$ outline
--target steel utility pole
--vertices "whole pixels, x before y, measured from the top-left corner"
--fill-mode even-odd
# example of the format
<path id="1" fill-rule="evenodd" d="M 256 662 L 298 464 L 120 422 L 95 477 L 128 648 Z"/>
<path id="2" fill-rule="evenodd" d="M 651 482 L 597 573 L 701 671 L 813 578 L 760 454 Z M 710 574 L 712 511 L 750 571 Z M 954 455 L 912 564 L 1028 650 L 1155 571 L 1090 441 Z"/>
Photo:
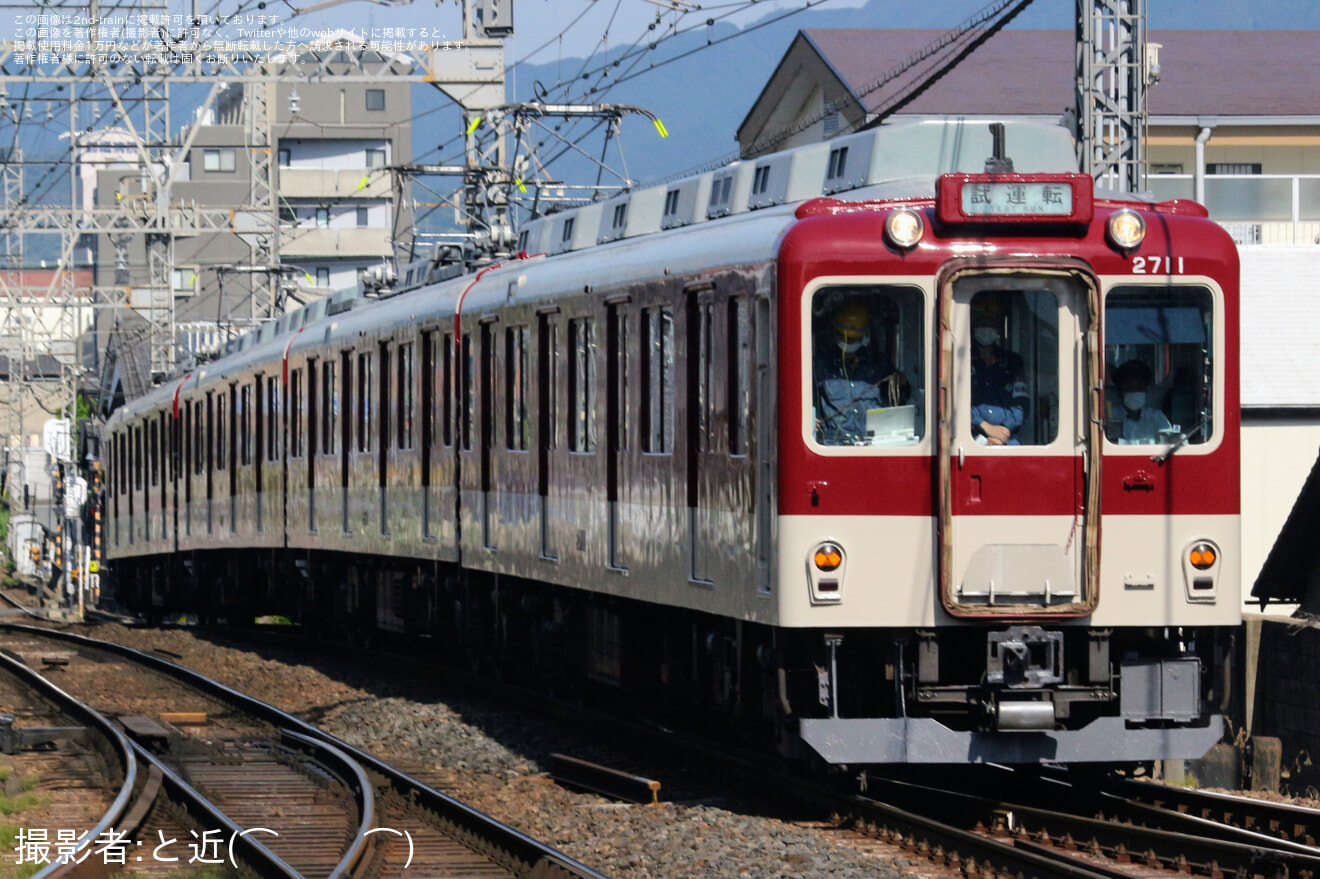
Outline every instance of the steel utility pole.
<path id="1" fill-rule="evenodd" d="M 1080 168 L 1091 175 L 1103 186 L 1123 193 L 1145 190 L 1147 166 L 1145 151 L 1148 88 L 1158 77 L 1158 65 L 1147 58 L 1146 0 L 1076 0 L 1076 110 L 1078 159 Z"/>

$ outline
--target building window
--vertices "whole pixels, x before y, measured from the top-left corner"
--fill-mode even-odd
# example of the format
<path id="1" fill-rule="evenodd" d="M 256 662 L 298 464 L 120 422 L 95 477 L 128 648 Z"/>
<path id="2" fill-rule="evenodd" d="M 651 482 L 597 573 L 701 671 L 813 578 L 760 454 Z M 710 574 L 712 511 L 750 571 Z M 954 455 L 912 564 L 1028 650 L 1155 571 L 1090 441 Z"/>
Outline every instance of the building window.
<path id="1" fill-rule="evenodd" d="M 296 225 L 298 222 L 298 217 L 296 209 L 288 205 L 281 204 L 279 208 L 279 214 L 280 222 L 285 224 Z"/>
<path id="2" fill-rule="evenodd" d="M 837 108 L 833 101 L 826 100 L 824 105 L 823 128 L 823 132 L 826 137 L 830 137 L 837 133 L 839 126 L 839 116 Z"/>
<path id="3" fill-rule="evenodd" d="M 320 207 L 315 209 L 315 220 L 317 228 L 328 228 L 330 224 L 330 213 L 328 207 Z"/>
<path id="4" fill-rule="evenodd" d="M 1150 169 L 1150 173 L 1155 175 L 1170 174 L 1183 174 L 1183 165 L 1180 163 L 1152 163 Z"/>
<path id="5" fill-rule="evenodd" d="M 1206 168 L 1207 174 L 1216 175 L 1258 175 L 1262 173 L 1262 165 L 1258 163 L 1207 163 Z"/>
<path id="6" fill-rule="evenodd" d="M 316 286 L 321 287 L 330 287 L 330 269 L 327 267 L 318 267 L 316 270 Z"/>
<path id="7" fill-rule="evenodd" d="M 382 148 L 369 148 L 365 151 L 366 155 L 366 166 L 368 169 L 381 168 L 386 165 L 386 150 Z"/>
<path id="8" fill-rule="evenodd" d="M 357 227 L 362 228 L 369 226 L 369 208 L 361 206 L 356 208 Z"/>
<path id="9" fill-rule="evenodd" d="M 203 151 L 204 162 L 203 166 L 205 172 L 235 172 L 235 150 L 231 148 L 208 148 Z"/>
<path id="10" fill-rule="evenodd" d="M 196 273 L 196 269 L 186 268 L 181 269 L 175 268 L 172 273 L 172 287 L 175 295 L 183 296 L 192 295 L 195 291 Z"/>
<path id="11" fill-rule="evenodd" d="M 367 89 L 365 106 L 367 111 L 382 111 L 386 110 L 385 89 Z"/>
<path id="12" fill-rule="evenodd" d="M 279 148 L 277 154 L 279 167 L 284 168 L 290 167 L 291 163 L 291 150 L 288 148 Z"/>

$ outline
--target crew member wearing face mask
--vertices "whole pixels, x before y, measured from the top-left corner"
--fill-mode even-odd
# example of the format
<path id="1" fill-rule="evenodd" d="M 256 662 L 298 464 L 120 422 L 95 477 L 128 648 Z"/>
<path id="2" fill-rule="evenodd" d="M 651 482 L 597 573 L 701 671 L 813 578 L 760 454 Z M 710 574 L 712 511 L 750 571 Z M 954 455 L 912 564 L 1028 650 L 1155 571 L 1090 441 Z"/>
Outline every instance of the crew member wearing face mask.
<path id="1" fill-rule="evenodd" d="M 827 340 L 818 340 L 814 361 L 816 396 L 817 439 L 824 444 L 866 443 L 866 410 L 899 405 L 906 401 L 909 389 L 907 380 L 893 365 L 889 358 L 873 344 L 870 313 L 861 299 L 848 299 L 829 313 L 830 328 Z"/>
<path id="2" fill-rule="evenodd" d="M 992 446 L 1018 444 L 1017 434 L 1029 410 L 1029 397 L 1022 357 L 999 344 L 1001 319 L 997 311 L 977 298 L 972 311 L 973 338 L 971 368 L 971 413 L 972 431 L 979 441 Z"/>
<path id="3" fill-rule="evenodd" d="M 1164 413 L 1157 408 L 1148 405 L 1148 389 L 1152 379 L 1151 369 L 1141 360 L 1129 360 L 1118 367 L 1114 376 L 1114 383 L 1119 392 L 1123 413 L 1120 434 L 1117 441 L 1121 444 L 1152 444 L 1159 441 L 1158 432 L 1171 430 L 1171 425 Z"/>

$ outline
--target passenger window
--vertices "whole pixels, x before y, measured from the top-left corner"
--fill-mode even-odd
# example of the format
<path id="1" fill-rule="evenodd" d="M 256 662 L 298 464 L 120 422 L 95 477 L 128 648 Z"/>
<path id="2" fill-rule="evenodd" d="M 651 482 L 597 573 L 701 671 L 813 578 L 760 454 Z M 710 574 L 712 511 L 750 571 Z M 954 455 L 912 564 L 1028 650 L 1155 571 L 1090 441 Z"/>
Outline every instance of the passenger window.
<path id="1" fill-rule="evenodd" d="M 303 395 L 302 370 L 293 370 L 290 374 L 289 387 L 290 393 L 289 432 L 289 454 L 291 458 L 298 458 L 302 456 Z"/>
<path id="2" fill-rule="evenodd" d="M 923 295 L 919 288 L 879 285 L 875 286 L 827 286 L 815 292 L 811 303 L 812 403 L 815 441 L 828 446 L 899 446 L 917 443 L 924 434 L 925 374 Z M 736 406 L 740 411 L 747 393 L 744 378 Z M 729 332 L 747 339 L 746 330 L 736 327 Z M 739 314 L 739 325 L 745 324 L 745 316 Z M 746 351 L 738 355 L 745 361 Z"/>
<path id="3" fill-rule="evenodd" d="M 674 322 L 672 310 L 665 306 L 643 309 L 641 325 L 641 350 L 642 362 L 640 415 L 643 452 L 653 454 L 668 454 L 673 451 L 674 437 L 674 402 L 675 386 L 674 341 Z"/>
<path id="4" fill-rule="evenodd" d="M 593 318 L 574 319 L 569 322 L 569 373 L 568 377 L 569 403 L 569 448 L 571 452 L 589 453 L 595 451 L 597 443 L 597 431 L 595 415 L 595 405 L 597 389 L 596 370 L 596 343 Z"/>
<path id="5" fill-rule="evenodd" d="M 1206 287 L 1183 288 L 1126 286 L 1112 289 L 1105 299 L 1105 435 L 1110 442 L 1122 445 L 1199 444 L 1207 442 L 1214 434 L 1213 296 Z"/>
<path id="6" fill-rule="evenodd" d="M 219 394 L 216 398 L 217 413 L 215 434 L 216 440 L 216 471 L 224 470 L 226 466 L 226 424 L 228 413 L 224 394 Z"/>
<path id="7" fill-rule="evenodd" d="M 529 381 L 527 366 L 528 331 L 526 325 L 506 328 L 506 341 L 504 362 L 505 376 L 505 402 L 506 448 L 510 450 L 526 451 L 529 447 L 528 395 Z"/>
<path id="8" fill-rule="evenodd" d="M 266 384 L 266 453 L 268 462 L 276 462 L 280 459 L 279 442 L 280 435 L 279 428 L 279 385 L 276 377 L 267 377 Z"/>
<path id="9" fill-rule="evenodd" d="M 370 394 L 371 390 L 372 355 L 368 353 L 362 353 L 358 355 L 357 369 L 356 414 L 355 432 L 358 452 L 369 452 L 371 448 Z"/>
<path id="10" fill-rule="evenodd" d="M 413 343 L 400 344 L 397 353 L 397 441 L 398 448 L 402 450 L 412 449 L 413 443 L 414 377 L 414 350 Z"/>

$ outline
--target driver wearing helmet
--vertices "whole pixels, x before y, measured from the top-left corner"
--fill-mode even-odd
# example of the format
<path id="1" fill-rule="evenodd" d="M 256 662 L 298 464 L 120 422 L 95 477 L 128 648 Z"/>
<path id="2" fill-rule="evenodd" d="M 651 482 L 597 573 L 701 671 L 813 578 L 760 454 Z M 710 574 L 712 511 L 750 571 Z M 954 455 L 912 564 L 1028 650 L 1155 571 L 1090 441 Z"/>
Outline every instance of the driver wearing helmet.
<path id="1" fill-rule="evenodd" d="M 818 344 L 815 361 L 817 440 L 826 444 L 865 444 L 867 410 L 900 405 L 907 399 L 909 388 L 906 378 L 872 342 L 870 313 L 862 300 L 853 297 L 838 305 L 829 316 L 830 342 Z"/>

